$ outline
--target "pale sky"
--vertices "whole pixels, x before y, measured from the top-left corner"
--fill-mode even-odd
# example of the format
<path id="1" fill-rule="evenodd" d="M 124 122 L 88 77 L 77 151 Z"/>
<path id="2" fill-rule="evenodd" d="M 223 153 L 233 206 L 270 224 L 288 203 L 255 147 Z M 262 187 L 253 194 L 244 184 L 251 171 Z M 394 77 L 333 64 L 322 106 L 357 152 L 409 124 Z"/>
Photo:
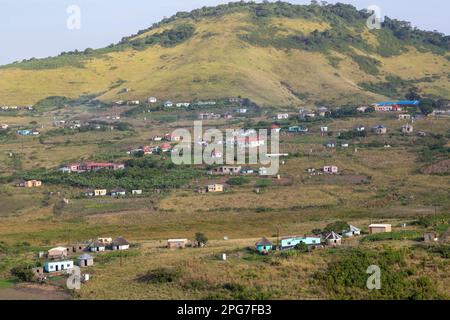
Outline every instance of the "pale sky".
<path id="1" fill-rule="evenodd" d="M 161 1 L 145 0 L 0 0 L 0 65 L 27 58 L 35 57 L 39 58 L 56 55 L 63 51 L 82 50 L 88 47 L 100 48 L 119 41 L 122 37 L 130 35 L 180 11 L 188 11 L 205 6 L 210 6 L 230 2 L 218 0 L 165 0 Z M 380 6 L 382 16 L 411 21 L 413 25 L 426 30 L 437 30 L 448 35 L 450 31 L 450 0 L 341 0 L 340 2 L 354 4 L 359 10 L 372 5 Z M 69 14 L 66 9 L 71 5 L 77 5 L 81 10 L 81 29 L 69 30 L 66 25 Z M 292 0 L 288 2 L 298 4 L 308 4 L 311 0 Z M 327 1 L 333 3 L 338 1 Z"/>

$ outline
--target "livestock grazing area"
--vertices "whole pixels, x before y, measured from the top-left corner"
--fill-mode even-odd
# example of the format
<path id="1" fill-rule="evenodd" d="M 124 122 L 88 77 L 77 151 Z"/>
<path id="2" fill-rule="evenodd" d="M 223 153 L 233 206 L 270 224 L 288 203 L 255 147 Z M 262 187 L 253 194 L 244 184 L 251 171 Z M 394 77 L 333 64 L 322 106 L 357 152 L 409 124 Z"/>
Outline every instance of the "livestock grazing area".
<path id="1" fill-rule="evenodd" d="M 280 158 L 279 176 L 258 175 L 259 166 L 250 166 L 254 173 L 209 174 L 217 166 L 199 165 L 174 165 L 161 145 L 166 142 L 171 147 L 177 142 L 155 139 L 182 127 L 191 130 L 199 110 L 175 111 L 149 107 L 73 105 L 69 107 L 0 114 L 0 124 L 7 124 L 8 128 L 0 131 L 0 299 L 350 299 L 448 299 L 450 295 L 450 203 L 449 156 L 450 120 L 446 115 L 419 117 L 412 122 L 413 133 L 401 133 L 401 126 L 412 121 L 398 119 L 398 112 L 375 112 L 335 117 L 329 115 L 309 120 L 297 117 L 298 110 L 279 110 L 291 114 L 288 119 L 274 120 L 275 111 L 270 108 L 249 109 L 248 114 L 236 114 L 237 106 L 221 104 L 203 112 L 231 113 L 234 117 L 203 120 L 203 128 L 268 128 L 275 123 L 280 129 L 280 152 L 288 155 Z M 33 281 L 30 272 L 48 261 L 45 255 L 51 247 L 71 247 L 77 243 L 95 244 L 98 238 L 123 236 L 131 245 L 126 250 L 86 252 L 94 258 L 94 264 L 81 270 L 91 278 L 74 291 L 65 288 L 66 274 L 49 274 L 40 282 Z M 311 235 L 323 236 L 322 246 L 299 246 L 279 251 L 280 240 L 285 237 Z M 350 225 L 359 228 L 361 235 L 341 238 L 338 245 L 326 245 L 325 232 L 343 233 L 342 227 Z M 371 290 L 366 287 L 367 267 L 376 264 L 381 268 L 381 290 Z M 391 232 L 370 235 L 370 224 L 391 224 Z M 264 236 L 272 245 L 269 251 L 260 252 L 254 245 Z M 184 248 L 168 248 L 168 239 L 187 239 Z M 123 169 L 89 169 L 105 164 L 125 164 Z M 39 135 L 17 135 L 17 130 L 38 129 Z M 387 128 L 386 134 L 374 134 L 371 129 L 382 124 Z M 218 192 L 198 192 L 210 185 L 223 186 Z M 288 129 L 294 126 L 307 127 L 309 132 L 301 134 Z M 321 172 L 325 166 L 335 166 L 337 171 L 332 174 Z M 76 262 L 81 253 L 70 253 L 66 259 Z M 65 172 L 74 163 L 80 172 Z M 424 235 L 434 233 L 437 239 L 424 240 Z M 31 182 L 30 187 L 19 187 L 21 181 Z M 363 135 L 356 131 L 358 125 L 366 128 Z"/>

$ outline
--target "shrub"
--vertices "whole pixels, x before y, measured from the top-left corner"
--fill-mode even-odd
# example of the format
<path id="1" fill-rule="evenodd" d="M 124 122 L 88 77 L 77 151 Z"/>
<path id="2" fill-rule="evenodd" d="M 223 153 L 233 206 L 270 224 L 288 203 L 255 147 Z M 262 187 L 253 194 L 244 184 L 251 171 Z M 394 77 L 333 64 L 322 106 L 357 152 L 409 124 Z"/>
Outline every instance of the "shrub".
<path id="1" fill-rule="evenodd" d="M 147 272 L 147 273 L 140 276 L 136 279 L 140 282 L 157 284 L 170 283 L 178 281 L 181 277 L 181 272 L 179 269 L 162 267 Z"/>

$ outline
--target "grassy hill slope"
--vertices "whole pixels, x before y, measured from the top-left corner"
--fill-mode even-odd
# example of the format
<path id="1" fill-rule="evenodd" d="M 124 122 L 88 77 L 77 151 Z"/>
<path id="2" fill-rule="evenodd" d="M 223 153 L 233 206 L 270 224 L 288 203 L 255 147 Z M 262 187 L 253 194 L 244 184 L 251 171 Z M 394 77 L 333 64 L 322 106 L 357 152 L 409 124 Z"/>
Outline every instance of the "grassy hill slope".
<path id="1" fill-rule="evenodd" d="M 389 92 L 389 98 L 401 97 L 407 88 L 417 85 L 426 94 L 450 99 L 449 36 L 412 29 L 400 22 L 388 19 L 381 30 L 369 31 L 365 25 L 368 14 L 347 5 L 301 6 L 284 3 L 260 4 L 235 3 L 211 8 L 204 8 L 188 13 L 180 13 L 107 48 L 97 50 L 87 49 L 83 52 L 65 53 L 53 58 L 35 59 L 0 67 L 0 104 L 32 104 L 48 96 L 63 96 L 74 98 L 83 95 L 97 95 L 99 99 L 106 102 L 121 99 L 144 99 L 153 94 L 161 99 L 184 100 L 238 96 L 248 97 L 263 105 L 294 105 L 323 102 L 334 103 L 363 103 L 388 97 L 383 88 L 391 83 L 393 77 L 401 78 Z"/>

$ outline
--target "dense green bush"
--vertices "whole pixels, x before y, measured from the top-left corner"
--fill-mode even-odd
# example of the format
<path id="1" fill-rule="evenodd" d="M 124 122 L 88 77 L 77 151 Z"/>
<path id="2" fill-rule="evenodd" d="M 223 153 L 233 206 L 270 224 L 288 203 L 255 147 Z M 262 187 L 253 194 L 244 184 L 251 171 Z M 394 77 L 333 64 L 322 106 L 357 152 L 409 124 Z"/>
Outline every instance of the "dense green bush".
<path id="1" fill-rule="evenodd" d="M 151 270 L 144 274 L 138 277 L 137 281 L 146 283 L 159 284 L 170 283 L 178 281 L 181 277 L 182 274 L 180 269 L 174 268 L 161 267 L 153 270 Z"/>
<path id="2" fill-rule="evenodd" d="M 415 268 L 410 268 L 406 262 L 407 250 L 400 250 L 386 249 L 382 251 L 366 251 L 362 249 L 350 249 L 341 252 L 342 256 L 337 260 L 329 264 L 326 270 L 316 272 L 313 277 L 317 283 L 325 289 L 330 294 L 332 299 L 393 299 L 397 300 L 426 299 L 442 299 L 446 297 L 437 291 L 435 284 L 429 279 L 425 277 L 415 277 L 416 273 Z M 375 265 L 379 267 L 381 271 L 381 290 L 368 290 L 366 284 L 370 274 L 365 273 L 370 265 Z"/>

